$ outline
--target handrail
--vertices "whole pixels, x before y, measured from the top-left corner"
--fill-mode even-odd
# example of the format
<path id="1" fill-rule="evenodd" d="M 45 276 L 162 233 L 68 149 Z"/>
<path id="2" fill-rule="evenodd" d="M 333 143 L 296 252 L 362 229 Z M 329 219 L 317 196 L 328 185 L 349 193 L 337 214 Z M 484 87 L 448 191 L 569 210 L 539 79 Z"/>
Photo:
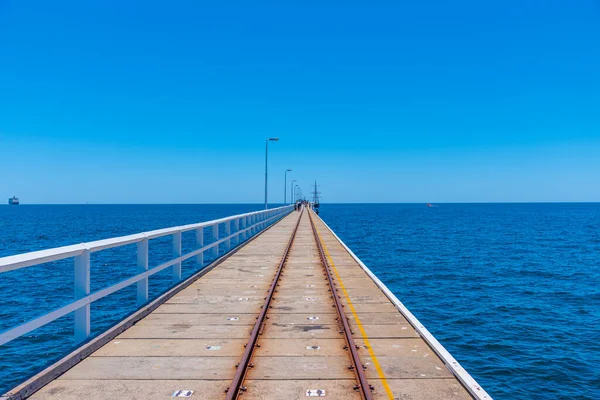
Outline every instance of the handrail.
<path id="1" fill-rule="evenodd" d="M 107 249 L 122 246 L 139 242 L 145 239 L 152 239 L 173 234 L 222 224 L 235 219 L 259 215 L 283 209 L 289 210 L 294 206 L 285 206 L 277 208 L 236 215 L 229 217 L 193 224 L 173 227 L 113 238 L 105 239 L 84 243 L 31 252 L 10 256 L 0 258 L 0 273 L 48 262 L 69 258 L 82 254 L 86 249 L 92 252 L 96 252 Z"/>
<path id="2" fill-rule="evenodd" d="M 204 266 L 203 253 L 211 248 L 216 259 L 218 255 L 218 246 L 224 243 L 228 252 L 232 249 L 231 240 L 237 240 L 236 245 L 252 237 L 290 212 L 294 206 L 285 206 L 277 208 L 242 214 L 205 222 L 174 227 L 73 245 L 66 246 L 21 254 L 0 258 L 0 273 L 65 259 L 74 258 L 75 270 L 75 300 L 64 306 L 0 333 L 0 346 L 47 324 L 72 312 L 75 316 L 75 338 L 78 343 L 90 338 L 90 304 L 130 285 L 137 284 L 137 303 L 138 307 L 148 302 L 148 278 L 153 275 L 169 267 L 173 267 L 173 279 L 175 284 L 181 280 L 181 263 L 195 256 L 198 265 Z M 134 276 L 90 294 L 90 253 L 127 245 L 137 243 L 138 273 Z M 148 268 L 148 240 L 173 235 L 173 259 L 152 268 Z M 181 233 L 196 230 L 196 249 L 181 255 Z M 204 246 L 204 228 L 212 227 L 214 241 Z M 227 236 L 220 238 L 218 226 L 224 223 Z M 233 226 L 234 233 L 230 233 Z"/>

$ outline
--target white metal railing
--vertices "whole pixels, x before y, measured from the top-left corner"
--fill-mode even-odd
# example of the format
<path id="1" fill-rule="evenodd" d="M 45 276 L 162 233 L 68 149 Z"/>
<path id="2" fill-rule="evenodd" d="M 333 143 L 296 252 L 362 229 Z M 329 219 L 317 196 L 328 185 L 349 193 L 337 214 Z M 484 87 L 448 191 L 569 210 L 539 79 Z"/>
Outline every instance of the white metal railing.
<path id="1" fill-rule="evenodd" d="M 126 236 L 32 252 L 0 258 L 0 273 L 69 258 L 74 258 L 74 290 L 75 300 L 67 305 L 0 333 L 0 346 L 47 324 L 72 312 L 74 313 L 75 342 L 82 342 L 90 337 L 90 304 L 102 298 L 133 284 L 137 284 L 137 303 L 138 307 L 148 302 L 148 277 L 172 266 L 174 284 L 182 280 L 181 267 L 183 261 L 194 257 L 198 266 L 204 266 L 204 252 L 211 249 L 214 260 L 218 258 L 218 247 L 223 242 L 228 253 L 231 249 L 232 240 L 239 244 L 255 235 L 291 211 L 294 206 L 284 206 L 278 208 L 243 214 L 205 222 L 157 230 Z M 137 243 L 137 275 L 90 294 L 90 253 Z M 148 263 L 149 239 L 173 235 L 173 259 L 150 269 Z M 195 231 L 195 250 L 182 255 L 182 232 Z M 204 246 L 204 228 L 212 228 L 213 242 Z M 226 237 L 219 238 L 219 227 L 224 224 Z M 232 223 L 234 234 L 231 233 Z"/>

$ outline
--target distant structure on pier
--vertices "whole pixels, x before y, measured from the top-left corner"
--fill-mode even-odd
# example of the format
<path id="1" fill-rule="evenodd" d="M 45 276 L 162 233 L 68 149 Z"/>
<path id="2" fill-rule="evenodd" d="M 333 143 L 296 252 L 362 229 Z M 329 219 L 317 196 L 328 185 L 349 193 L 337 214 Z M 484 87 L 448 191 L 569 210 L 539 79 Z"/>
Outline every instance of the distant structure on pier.
<path id="1" fill-rule="evenodd" d="M 8 199 L 8 204 L 11 205 L 18 205 L 20 204 L 19 200 L 16 196 L 12 196 L 14 197 Z"/>
<path id="2" fill-rule="evenodd" d="M 319 195 L 322 193 L 318 191 L 318 187 L 317 182 L 315 179 L 314 189 L 312 193 L 313 197 L 313 207 L 316 213 L 319 214 L 319 208 L 320 204 Z"/>

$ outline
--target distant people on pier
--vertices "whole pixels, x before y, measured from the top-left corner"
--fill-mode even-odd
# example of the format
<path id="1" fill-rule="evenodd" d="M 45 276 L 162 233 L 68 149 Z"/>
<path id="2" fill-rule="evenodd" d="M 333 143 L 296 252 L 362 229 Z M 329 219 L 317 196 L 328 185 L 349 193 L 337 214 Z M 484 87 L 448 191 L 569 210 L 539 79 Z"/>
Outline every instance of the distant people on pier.
<path id="1" fill-rule="evenodd" d="M 305 208 L 312 209 L 314 209 L 313 204 L 306 200 L 299 200 L 294 203 L 294 207 L 295 211 L 300 211 Z"/>

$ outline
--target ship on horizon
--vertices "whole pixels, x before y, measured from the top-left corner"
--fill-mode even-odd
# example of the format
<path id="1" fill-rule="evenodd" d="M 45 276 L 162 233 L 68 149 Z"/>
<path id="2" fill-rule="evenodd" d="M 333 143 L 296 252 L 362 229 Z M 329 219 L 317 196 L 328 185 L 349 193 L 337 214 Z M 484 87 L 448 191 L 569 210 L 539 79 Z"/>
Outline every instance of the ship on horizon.
<path id="1" fill-rule="evenodd" d="M 11 205 L 18 205 L 20 204 L 19 200 L 16 196 L 12 196 L 14 197 L 8 199 L 8 204 Z"/>

